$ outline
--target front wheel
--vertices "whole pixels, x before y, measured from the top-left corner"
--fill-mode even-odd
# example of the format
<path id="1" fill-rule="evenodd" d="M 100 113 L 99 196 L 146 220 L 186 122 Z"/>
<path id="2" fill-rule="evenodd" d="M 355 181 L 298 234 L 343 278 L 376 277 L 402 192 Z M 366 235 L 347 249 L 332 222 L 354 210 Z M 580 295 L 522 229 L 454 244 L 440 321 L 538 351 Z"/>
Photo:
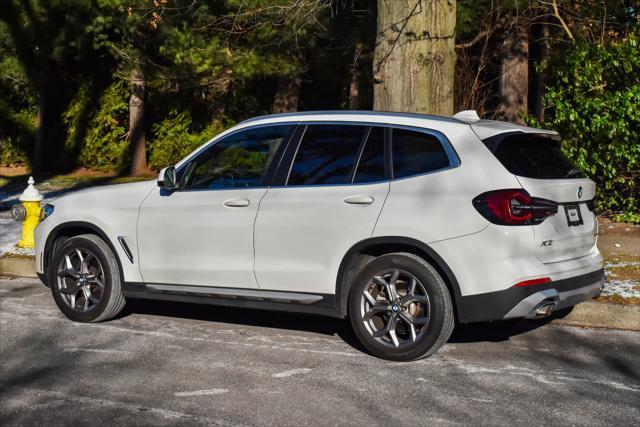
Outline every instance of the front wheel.
<path id="1" fill-rule="evenodd" d="M 407 253 L 395 253 L 378 257 L 365 266 L 358 275 L 351 289 L 349 301 L 349 315 L 351 324 L 357 337 L 364 347 L 374 355 L 388 360 L 407 361 L 429 356 L 434 353 L 449 339 L 455 324 L 450 294 L 444 282 L 436 270 L 420 257 Z"/>
<path id="2" fill-rule="evenodd" d="M 125 305 L 125 300 L 121 291 L 121 278 L 119 266 L 114 254 L 106 243 L 96 235 L 87 234 L 69 238 L 58 248 L 54 254 L 51 266 L 49 281 L 54 300 L 63 314 L 73 321 L 82 322 L 98 322 L 110 319 L 117 315 Z"/>

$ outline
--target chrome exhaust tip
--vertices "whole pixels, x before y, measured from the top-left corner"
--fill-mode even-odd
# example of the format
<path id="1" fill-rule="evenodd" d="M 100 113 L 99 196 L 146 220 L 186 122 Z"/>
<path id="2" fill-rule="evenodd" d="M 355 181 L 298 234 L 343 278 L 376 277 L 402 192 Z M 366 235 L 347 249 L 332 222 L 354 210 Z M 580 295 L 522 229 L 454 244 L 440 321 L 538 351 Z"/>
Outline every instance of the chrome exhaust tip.
<path id="1" fill-rule="evenodd" d="M 545 301 L 540 304 L 534 311 L 534 318 L 546 317 L 547 316 L 551 315 L 552 312 L 555 307 L 556 303 L 551 301 Z"/>

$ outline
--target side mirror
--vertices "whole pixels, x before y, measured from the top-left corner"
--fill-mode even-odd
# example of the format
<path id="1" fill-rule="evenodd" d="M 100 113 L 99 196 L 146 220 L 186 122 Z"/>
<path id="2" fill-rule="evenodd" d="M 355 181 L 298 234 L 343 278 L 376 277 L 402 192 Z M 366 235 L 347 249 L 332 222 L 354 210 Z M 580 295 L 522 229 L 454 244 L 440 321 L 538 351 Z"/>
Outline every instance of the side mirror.
<path id="1" fill-rule="evenodd" d="M 164 168 L 160 171 L 157 181 L 157 185 L 168 190 L 172 191 L 177 189 L 178 187 L 175 168 L 173 165 L 168 167 Z"/>

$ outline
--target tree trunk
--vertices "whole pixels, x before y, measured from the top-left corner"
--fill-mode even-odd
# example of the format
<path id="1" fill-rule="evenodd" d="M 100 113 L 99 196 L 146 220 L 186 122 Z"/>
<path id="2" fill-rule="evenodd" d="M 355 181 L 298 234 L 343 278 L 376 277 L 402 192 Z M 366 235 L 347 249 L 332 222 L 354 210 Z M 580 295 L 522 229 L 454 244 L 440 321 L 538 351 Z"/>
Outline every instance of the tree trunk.
<path id="1" fill-rule="evenodd" d="M 353 62 L 350 68 L 350 78 L 348 100 L 348 108 L 352 110 L 358 109 L 359 105 L 360 98 L 359 93 L 359 82 L 360 78 L 359 65 L 359 58 L 364 48 L 362 41 L 357 41 L 354 52 L 354 57 Z"/>
<path id="2" fill-rule="evenodd" d="M 134 67 L 131 76 L 131 95 L 129 105 L 129 140 L 132 154 L 130 173 L 132 175 L 142 175 L 148 173 L 146 157 L 145 128 L 144 118 L 145 78 L 142 70 L 138 67 Z"/>
<path id="3" fill-rule="evenodd" d="M 60 160 L 64 159 L 63 151 L 64 137 L 61 131 L 62 123 L 61 117 L 65 103 L 61 76 L 54 68 L 42 66 L 40 75 L 37 84 L 38 103 L 37 110 L 37 125 L 33 149 L 33 153 L 31 165 L 33 173 L 40 173 L 44 171 L 60 170 L 63 164 Z"/>
<path id="4" fill-rule="evenodd" d="M 444 115 L 452 115 L 454 105 L 455 41 L 456 5 L 455 0 L 378 0 L 377 17 L 377 36 L 374 54 L 374 110 L 413 112 Z"/>
<path id="5" fill-rule="evenodd" d="M 302 80 L 299 76 L 296 75 L 292 76 L 280 76 L 278 83 L 278 86 L 276 94 L 274 98 L 273 109 L 273 113 L 280 113 L 296 111 L 298 110 L 299 98 Z"/>
<path id="6" fill-rule="evenodd" d="M 536 93 L 536 116 L 539 123 L 544 122 L 544 98 L 546 90 L 547 70 L 549 51 L 549 27 L 547 23 L 544 22 L 540 23 L 539 61 L 539 69 L 537 70 Z"/>
<path id="7" fill-rule="evenodd" d="M 349 86 L 349 95 L 348 108 L 352 110 L 357 110 L 359 105 L 359 91 L 358 74 L 356 70 L 352 70 L 351 76 L 351 80 Z"/>
<path id="8" fill-rule="evenodd" d="M 527 113 L 528 91 L 528 33 L 525 27 L 518 25 L 514 25 L 510 33 L 506 34 L 503 45 L 500 85 L 501 102 L 500 107 L 501 113 L 506 121 L 522 124 L 523 120 L 522 117 Z"/>
<path id="9" fill-rule="evenodd" d="M 35 138 L 32 165 L 32 172 L 37 173 L 42 171 L 46 136 L 46 126 L 49 124 L 46 118 L 49 113 L 47 106 L 49 102 L 49 98 L 48 94 L 49 90 L 47 78 L 43 78 L 39 83 L 38 96 L 37 125 L 37 129 Z"/>

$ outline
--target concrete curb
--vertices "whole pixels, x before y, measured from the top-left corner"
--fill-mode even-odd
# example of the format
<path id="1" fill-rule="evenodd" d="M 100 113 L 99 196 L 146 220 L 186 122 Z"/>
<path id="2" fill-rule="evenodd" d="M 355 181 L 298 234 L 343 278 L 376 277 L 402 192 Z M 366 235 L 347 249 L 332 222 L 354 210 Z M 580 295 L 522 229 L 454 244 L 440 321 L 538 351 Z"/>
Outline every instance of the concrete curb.
<path id="1" fill-rule="evenodd" d="M 576 326 L 640 331 L 640 306 L 636 305 L 628 305 L 594 302 L 588 301 L 575 306 L 569 314 L 562 318 L 554 319 L 552 323 Z M 37 277 L 35 270 L 35 258 L 23 257 L 4 256 L 0 258 L 0 275 L 15 277 L 28 277 L 33 278 Z"/>
<path id="2" fill-rule="evenodd" d="M 37 277 L 35 270 L 35 257 L 24 257 L 4 256 L 0 258 L 0 275 L 15 277 L 28 277 L 33 278 Z"/>

